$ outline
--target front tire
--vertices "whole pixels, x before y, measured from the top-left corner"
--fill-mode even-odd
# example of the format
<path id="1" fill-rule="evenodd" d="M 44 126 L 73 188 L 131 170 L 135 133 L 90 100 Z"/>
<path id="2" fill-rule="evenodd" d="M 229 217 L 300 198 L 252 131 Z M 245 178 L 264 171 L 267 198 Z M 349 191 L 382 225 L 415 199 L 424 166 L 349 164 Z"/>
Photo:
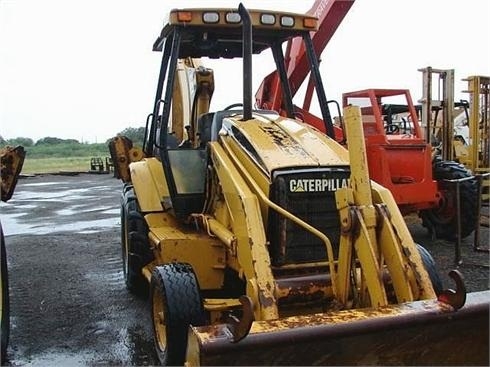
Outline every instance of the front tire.
<path id="1" fill-rule="evenodd" d="M 156 352 L 162 365 L 183 365 L 185 361 L 189 325 L 199 326 L 204 324 L 205 318 L 203 303 L 197 279 L 191 265 L 182 263 L 171 263 L 162 266 L 158 266 L 153 270 L 150 286 L 150 295 Z"/>
<path id="2" fill-rule="evenodd" d="M 436 157 L 433 163 L 433 174 L 434 178 L 438 183 L 438 187 L 441 197 L 438 208 L 429 209 L 421 211 L 422 224 L 426 227 L 438 238 L 449 240 L 454 240 L 457 236 L 457 219 L 459 214 L 461 222 L 461 238 L 467 237 L 475 230 L 477 223 L 477 217 L 476 208 L 478 197 L 478 186 L 476 179 L 471 179 L 460 183 L 460 212 L 457 211 L 456 194 L 455 184 L 446 182 L 444 180 L 467 178 L 472 176 L 470 172 L 461 164 L 451 161 L 443 161 L 440 157 Z"/>

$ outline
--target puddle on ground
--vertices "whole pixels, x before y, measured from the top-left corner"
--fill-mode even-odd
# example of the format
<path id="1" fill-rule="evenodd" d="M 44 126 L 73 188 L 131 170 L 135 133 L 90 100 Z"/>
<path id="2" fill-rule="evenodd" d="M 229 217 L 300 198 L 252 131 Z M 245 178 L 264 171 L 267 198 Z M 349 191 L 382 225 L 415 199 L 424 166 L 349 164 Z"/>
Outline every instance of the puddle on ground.
<path id="1" fill-rule="evenodd" d="M 102 185 L 87 187 L 68 188 L 58 182 L 44 182 L 40 183 L 25 183 L 22 187 L 8 203 L 0 203 L 0 217 L 5 236 L 23 234 L 42 235 L 60 232 L 93 233 L 110 228 L 114 228 L 120 226 L 120 210 L 117 202 L 103 200 L 104 196 L 101 191 L 113 191 L 111 187 Z M 59 190 L 53 189 L 53 185 L 61 185 Z M 46 185 L 46 191 L 41 188 Z M 105 203 L 109 205 L 100 205 Z"/>
<path id="2" fill-rule="evenodd" d="M 68 366 L 72 367 L 83 366 L 87 366 L 89 360 L 94 358 L 94 354 L 85 352 L 86 353 L 72 353 L 54 352 L 51 352 L 36 356 L 35 360 L 15 360 L 14 365 L 18 363 L 22 366 L 34 367 L 57 366 Z"/>
<path id="3" fill-rule="evenodd" d="M 55 211 L 57 215 L 65 216 L 72 215 L 78 215 L 82 212 L 86 213 L 90 213 L 99 212 L 103 214 L 115 214 L 119 215 L 120 213 L 120 209 L 115 209 L 111 207 L 103 206 L 105 207 L 91 207 L 88 209 L 84 210 L 81 208 L 86 208 L 86 205 L 73 205 L 73 206 Z"/>
<path id="4" fill-rule="evenodd" d="M 46 186 L 55 185 L 59 185 L 59 182 L 41 182 L 37 183 L 23 183 L 22 187 L 33 187 Z"/>
<path id="5" fill-rule="evenodd" d="M 47 223 L 37 224 L 21 222 L 9 215 L 1 217 L 3 231 L 5 236 L 26 234 L 35 235 L 42 235 L 60 232 L 94 233 L 110 228 L 115 228 L 120 226 L 120 217 L 115 217 L 85 221 L 76 221 L 62 224 L 56 223 Z"/>
<path id="6" fill-rule="evenodd" d="M 54 349 L 44 353 L 32 355 L 24 359 L 15 359 L 16 352 L 12 355 L 13 359 L 9 362 L 14 366 L 27 366 L 31 367 L 58 366 L 93 366 L 116 365 L 133 365 L 137 366 L 150 365 L 155 365 L 156 361 L 154 353 L 154 347 L 152 338 L 149 338 L 143 329 L 139 327 L 120 328 L 116 342 L 109 353 L 99 353 L 84 351 L 82 350 L 76 353 L 68 353 L 64 351 Z M 89 332 L 98 337 L 112 327 L 105 321 L 95 323 Z"/>

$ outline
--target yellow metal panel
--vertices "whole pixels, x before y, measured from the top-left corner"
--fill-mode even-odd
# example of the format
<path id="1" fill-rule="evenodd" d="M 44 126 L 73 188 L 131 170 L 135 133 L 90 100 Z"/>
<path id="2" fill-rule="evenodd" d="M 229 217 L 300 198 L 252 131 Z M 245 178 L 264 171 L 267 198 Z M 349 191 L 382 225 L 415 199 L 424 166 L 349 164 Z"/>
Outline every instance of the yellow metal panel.
<path id="1" fill-rule="evenodd" d="M 254 114 L 255 121 L 241 121 L 241 115 L 230 118 L 225 118 L 223 123 L 232 123 L 238 127 L 253 148 L 253 153 L 248 147 L 244 147 L 255 161 L 266 171 L 270 173 L 275 169 L 290 167 L 344 166 L 348 164 L 348 152 L 342 146 L 319 131 L 308 125 L 292 119 L 272 115 L 262 116 Z"/>
<path id="2" fill-rule="evenodd" d="M 163 211 L 162 203 L 169 196 L 165 181 L 162 164 L 155 158 L 147 158 L 141 161 L 132 163 L 130 165 L 131 180 L 142 212 Z"/>
<path id="3" fill-rule="evenodd" d="M 335 141 L 313 127 L 311 125 L 300 122 L 301 121 L 285 118 L 281 118 L 277 120 L 277 124 L 285 131 L 289 134 L 305 149 L 308 154 L 316 156 L 320 161 L 322 165 L 334 166 L 335 165 L 347 165 L 349 162 L 349 155 L 346 149 Z"/>
<path id="4" fill-rule="evenodd" d="M 165 227 L 157 227 L 150 228 L 151 236 L 159 240 L 158 248 L 156 250 L 157 262 L 163 264 L 177 261 L 191 264 L 197 276 L 199 284 L 201 289 L 218 289 L 222 287 L 223 283 L 225 263 L 226 263 L 225 248 L 219 240 L 206 234 L 185 231 L 181 228 L 167 226 Z"/>

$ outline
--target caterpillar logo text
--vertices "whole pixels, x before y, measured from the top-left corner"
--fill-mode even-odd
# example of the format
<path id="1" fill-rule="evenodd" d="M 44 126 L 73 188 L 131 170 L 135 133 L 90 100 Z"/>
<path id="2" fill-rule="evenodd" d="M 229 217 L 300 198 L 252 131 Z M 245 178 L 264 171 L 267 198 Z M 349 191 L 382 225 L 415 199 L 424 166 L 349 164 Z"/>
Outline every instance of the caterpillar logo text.
<path id="1" fill-rule="evenodd" d="M 349 183 L 349 179 L 344 178 L 340 179 L 339 178 L 331 179 L 291 179 L 289 183 L 290 192 L 314 192 L 335 191 L 340 188 L 344 188 L 348 187 Z"/>

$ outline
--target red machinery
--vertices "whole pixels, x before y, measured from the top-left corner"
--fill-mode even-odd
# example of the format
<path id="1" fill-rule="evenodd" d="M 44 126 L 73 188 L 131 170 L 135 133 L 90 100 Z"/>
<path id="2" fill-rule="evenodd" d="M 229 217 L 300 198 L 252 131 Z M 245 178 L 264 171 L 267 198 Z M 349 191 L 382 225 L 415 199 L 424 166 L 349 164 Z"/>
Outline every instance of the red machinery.
<path id="1" fill-rule="evenodd" d="M 318 56 L 323 51 L 345 16 L 349 11 L 355 0 L 316 0 L 308 13 L 318 17 L 319 21 L 319 30 L 310 34 L 315 52 Z M 292 98 L 297 92 L 301 85 L 308 75 L 310 70 L 308 65 L 305 47 L 301 39 L 297 38 L 289 42 L 285 54 L 285 59 L 287 70 L 288 79 L 290 86 Z M 259 108 L 274 110 L 282 114 L 285 114 L 282 108 L 283 95 L 280 84 L 278 71 L 274 71 L 265 78 L 259 88 L 256 94 L 256 103 Z M 296 112 L 302 116 L 302 118 L 310 124 L 327 133 L 331 137 L 335 136 L 337 140 L 341 140 L 343 136 L 342 130 L 333 126 L 332 121 L 325 121 L 309 112 L 314 87 L 310 77 L 302 109 L 295 105 Z"/>
<path id="2" fill-rule="evenodd" d="M 377 182 L 390 189 L 402 212 L 406 214 L 418 211 L 424 224 L 434 236 L 451 239 L 457 236 L 457 218 L 455 185 L 447 181 L 466 178 L 472 175 L 461 165 L 452 161 L 444 161 L 439 157 L 432 157 L 431 145 L 426 141 L 422 132 L 417 114 L 408 90 L 370 89 L 343 94 L 343 106 L 350 104 L 361 106 L 362 110 L 370 177 Z M 355 0 L 316 0 L 309 12 L 319 18 L 319 30 L 312 35 L 315 52 L 319 56 L 333 35 Z M 291 93 L 294 96 L 309 73 L 306 61 L 306 54 L 298 38 L 288 44 L 285 60 Z M 460 200 L 461 236 L 466 237 L 474 230 L 477 223 L 476 216 L 477 184 L 476 180 L 466 180 L 460 183 Z M 325 121 L 309 112 L 314 85 L 308 81 L 303 107 L 294 106 L 295 112 L 302 120 L 324 132 L 338 141 L 343 142 L 343 131 L 341 126 L 334 126 L 329 111 Z M 265 78 L 256 94 L 257 108 L 270 109 L 286 114 L 282 105 L 283 96 L 276 70 Z M 391 103 L 394 98 L 402 99 L 402 102 Z M 384 99 L 390 100 L 387 104 Z"/>
<path id="3" fill-rule="evenodd" d="M 436 204 L 439 196 L 437 188 L 437 182 L 432 179 L 432 165 L 431 146 L 426 141 L 418 122 L 417 113 L 412 101 L 408 90 L 376 89 L 368 89 L 343 94 L 343 105 L 359 105 L 361 109 L 367 153 L 370 178 L 386 187 L 390 190 L 403 213 L 409 213 L 417 210 L 433 208 Z M 405 103 L 399 104 L 388 103 L 384 101 L 395 98 L 403 99 Z"/>

